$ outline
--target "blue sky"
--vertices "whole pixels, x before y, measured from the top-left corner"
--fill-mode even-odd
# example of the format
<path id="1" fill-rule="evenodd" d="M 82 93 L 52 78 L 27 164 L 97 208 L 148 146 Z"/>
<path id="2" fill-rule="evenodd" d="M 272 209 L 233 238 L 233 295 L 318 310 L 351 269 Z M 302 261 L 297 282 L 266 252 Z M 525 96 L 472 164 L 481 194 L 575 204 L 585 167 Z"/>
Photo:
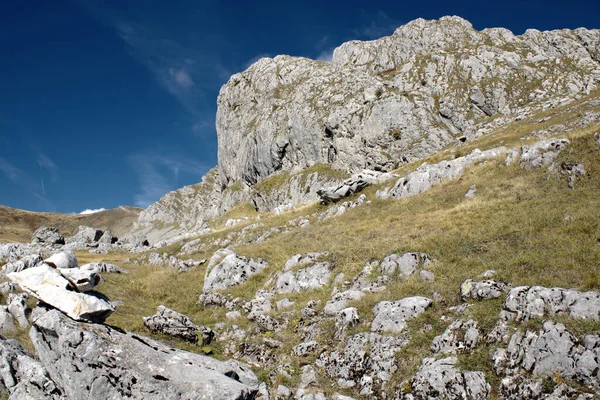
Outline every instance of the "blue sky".
<path id="1" fill-rule="evenodd" d="M 241 71 L 260 57 L 281 54 L 327 59 L 334 48 L 345 41 L 356 39 L 368 40 L 391 34 L 397 26 L 419 17 L 431 19 L 447 15 L 458 15 L 470 20 L 477 29 L 502 26 L 520 35 L 526 28 L 551 29 L 584 27 L 600 29 L 600 8 L 595 1 L 548 1 L 460 2 L 436 1 L 413 2 L 385 1 L 188 1 L 67 0 L 21 1 L 0 0 L 0 204 L 36 211 L 80 212 L 85 209 L 112 208 L 122 205 L 148 206 L 168 191 L 200 181 L 201 176 L 217 163 L 215 120 L 217 93 L 231 74 Z"/>

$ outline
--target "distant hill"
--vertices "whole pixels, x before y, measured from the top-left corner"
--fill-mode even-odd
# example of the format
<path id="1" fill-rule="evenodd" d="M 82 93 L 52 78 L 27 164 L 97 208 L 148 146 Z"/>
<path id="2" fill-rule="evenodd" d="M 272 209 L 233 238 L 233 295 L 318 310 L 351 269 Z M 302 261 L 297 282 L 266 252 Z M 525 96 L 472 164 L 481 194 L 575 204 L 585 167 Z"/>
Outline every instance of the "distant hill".
<path id="1" fill-rule="evenodd" d="M 40 212 L 33 212 L 4 206 L 0 206 L 0 242 L 29 242 L 34 231 L 41 226 L 57 226 L 64 236 L 70 236 L 78 226 L 85 225 L 104 230 L 110 230 L 115 236 L 122 236 L 130 230 L 137 219 L 142 209 L 136 207 L 124 206 L 91 214 L 81 215 Z"/>

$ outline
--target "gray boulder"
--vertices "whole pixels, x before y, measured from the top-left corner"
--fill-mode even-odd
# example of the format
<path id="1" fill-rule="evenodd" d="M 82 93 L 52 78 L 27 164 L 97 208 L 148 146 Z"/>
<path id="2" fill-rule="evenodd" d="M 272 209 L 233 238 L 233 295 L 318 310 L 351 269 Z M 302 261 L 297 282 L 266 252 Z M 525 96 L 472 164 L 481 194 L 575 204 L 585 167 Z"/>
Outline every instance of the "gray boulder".
<path id="1" fill-rule="evenodd" d="M 496 373 L 506 375 L 513 375 L 519 372 L 519 367 L 535 376 L 553 376 L 557 373 L 564 378 L 573 379 L 595 390 L 600 390 L 600 335 L 586 335 L 581 342 L 567 331 L 563 324 L 546 321 L 538 332 L 528 330 L 524 333 L 518 330 L 512 337 L 506 349 L 501 348 L 497 349 L 493 356 L 494 366 Z"/>
<path id="2" fill-rule="evenodd" d="M 48 258 L 44 260 L 44 263 L 56 268 L 62 269 L 79 268 L 79 265 L 76 257 L 73 251 L 69 250 L 63 252 L 57 253 Z"/>
<path id="3" fill-rule="evenodd" d="M 560 151 L 566 147 L 570 142 L 566 139 L 550 139 L 538 142 L 530 146 L 524 146 L 521 148 L 521 152 L 519 160 L 519 166 L 527 169 L 531 169 L 549 166 L 557 156 Z"/>
<path id="4" fill-rule="evenodd" d="M 291 271 L 286 272 L 279 277 L 276 284 L 276 289 L 278 293 L 296 293 L 301 291 L 318 289 L 329 283 L 331 275 L 331 265 L 327 262 L 318 262 L 313 265 L 299 270 L 295 272 Z"/>
<path id="5" fill-rule="evenodd" d="M 431 349 L 434 353 L 445 354 L 455 354 L 461 352 L 468 352 L 473 350 L 481 340 L 481 334 L 478 328 L 477 321 L 470 320 L 466 321 L 459 319 L 457 319 L 450 324 L 444 333 L 434 338 L 431 345 Z"/>
<path id="6" fill-rule="evenodd" d="M 78 320 L 96 322 L 102 322 L 113 312 L 115 308 L 106 297 L 96 292 L 91 291 L 84 293 L 79 293 L 70 281 L 66 278 L 56 269 L 51 267 L 46 264 L 40 266 L 35 268 L 27 269 L 21 272 L 10 273 L 8 277 L 25 291 L 41 301 L 54 307 L 60 310 L 74 319 Z"/>
<path id="7" fill-rule="evenodd" d="M 338 380 L 338 385 L 342 387 L 355 387 L 356 389 L 369 391 L 374 382 L 378 385 L 388 381 L 392 375 L 398 368 L 397 352 L 409 343 L 409 339 L 403 336 L 394 337 L 381 335 L 376 333 L 359 333 L 349 337 L 341 349 L 334 349 L 329 352 L 322 352 L 316 362 L 317 366 L 321 367 L 329 376 Z"/>
<path id="8" fill-rule="evenodd" d="M 422 268 L 432 263 L 434 260 L 425 253 L 406 253 L 401 255 L 393 254 L 386 256 L 380 264 L 380 270 L 382 274 L 391 276 L 398 275 L 405 278 L 415 273 L 418 268 Z"/>
<path id="9" fill-rule="evenodd" d="M 331 300 L 326 303 L 323 309 L 323 314 L 333 316 L 342 310 L 348 307 L 348 304 L 353 301 L 359 300 L 366 295 L 363 291 L 355 290 L 348 290 L 343 292 L 337 293 L 333 296 Z"/>
<path id="10" fill-rule="evenodd" d="M 344 198 L 361 191 L 365 188 L 370 185 L 388 180 L 393 179 L 394 175 L 387 173 L 369 170 L 363 170 L 361 173 L 355 174 L 338 185 L 332 186 L 317 190 L 317 193 L 321 200 L 322 204 L 334 203 Z"/>
<path id="11" fill-rule="evenodd" d="M 314 340 L 310 340 L 312 341 L 303 342 L 293 347 L 292 352 L 295 355 L 299 357 L 305 357 L 309 355 L 315 351 L 318 347 L 318 342 Z"/>
<path id="12" fill-rule="evenodd" d="M 549 288 L 538 286 L 529 287 L 527 286 L 521 286 L 512 289 L 507 295 L 503 304 L 503 310 L 501 313 L 501 318 L 509 320 L 514 319 L 518 321 L 527 320 L 533 318 L 539 318 L 545 315 L 551 315 L 564 314 L 576 318 L 583 319 L 600 320 L 600 292 L 591 291 L 589 292 L 581 292 L 573 289 L 555 288 Z"/>
<path id="13" fill-rule="evenodd" d="M 371 331 L 376 332 L 383 332 L 398 333 L 403 331 L 406 326 L 408 320 L 422 313 L 432 304 L 432 300 L 421 296 L 415 296 L 402 299 L 397 301 L 383 301 L 375 305 L 373 309 L 375 317 L 371 325 Z"/>
<path id="14" fill-rule="evenodd" d="M 207 268 L 203 288 L 203 292 L 210 292 L 228 288 L 242 283 L 246 281 L 251 277 L 262 272 L 269 264 L 261 259 L 255 260 L 233 254 L 229 254 L 223 258 L 220 262 L 211 268 L 212 258 Z"/>
<path id="15" fill-rule="evenodd" d="M 34 244 L 60 245 L 65 245 L 65 240 L 57 227 L 48 227 L 42 226 L 36 230 L 33 234 L 31 243 Z"/>
<path id="16" fill-rule="evenodd" d="M 171 348 L 149 338 L 117 330 L 105 325 L 91 325 L 74 321 L 55 310 L 48 310 L 37 307 L 32 314 L 33 326 L 30 336 L 41 361 L 56 384 L 62 388 L 66 397 L 72 399 L 106 399 L 110 398 L 155 399 L 225 399 L 251 400 L 257 394 L 258 380 L 249 368 L 236 361 L 221 361 L 205 356 Z"/>
<path id="17" fill-rule="evenodd" d="M 414 399 L 431 399 L 438 398 L 462 400 L 485 400 L 489 398 L 491 391 L 490 385 L 486 382 L 484 373 L 477 371 L 461 371 L 456 367 L 457 361 L 456 357 L 449 357 L 438 360 L 434 358 L 428 358 L 424 359 L 422 365 L 413 378 L 411 382 L 411 393 Z"/>
<path id="18" fill-rule="evenodd" d="M 98 229 L 87 226 L 79 226 L 75 232 L 72 236 L 66 238 L 66 243 L 69 244 L 83 245 L 92 243 L 97 242 L 100 240 L 104 233 L 103 231 Z"/>
<path id="19" fill-rule="evenodd" d="M 104 231 L 104 232 L 100 238 L 98 239 L 98 243 L 109 244 L 114 244 L 118 242 L 118 237 L 114 236 L 110 231 Z"/>
<path id="20" fill-rule="evenodd" d="M 92 290 L 99 284 L 101 280 L 100 276 L 96 273 L 91 271 L 78 269 L 74 268 L 70 268 L 66 269 L 57 269 L 64 278 L 66 278 L 74 289 L 79 292 L 87 292 Z"/>
<path id="21" fill-rule="evenodd" d="M 2 271 L 6 274 L 13 272 L 19 272 L 25 269 L 35 267 L 44 262 L 39 254 L 31 254 L 24 257 L 17 261 L 10 262 L 2 266 Z"/>
<path id="22" fill-rule="evenodd" d="M 499 297 L 510 288 L 505 283 L 493 280 L 473 281 L 472 279 L 468 279 L 462 283 L 460 287 L 462 301 L 471 298 L 477 300 L 485 300 Z"/>
<path id="23" fill-rule="evenodd" d="M 37 246 L 33 246 L 25 244 L 11 243 L 6 244 L 0 244 L 0 261 L 10 262 L 16 261 L 26 256 L 31 255 L 39 255 L 39 249 Z"/>
<path id="24" fill-rule="evenodd" d="M 199 342 L 198 333 L 200 333 L 201 339 L 200 345 L 204 346 L 210 344 L 214 338 L 215 333 L 212 329 L 194 324 L 188 316 L 181 314 L 162 305 L 158 305 L 157 312 L 154 316 L 143 317 L 144 325 L 153 332 L 158 332 L 170 336 L 174 336 L 195 344 Z"/>

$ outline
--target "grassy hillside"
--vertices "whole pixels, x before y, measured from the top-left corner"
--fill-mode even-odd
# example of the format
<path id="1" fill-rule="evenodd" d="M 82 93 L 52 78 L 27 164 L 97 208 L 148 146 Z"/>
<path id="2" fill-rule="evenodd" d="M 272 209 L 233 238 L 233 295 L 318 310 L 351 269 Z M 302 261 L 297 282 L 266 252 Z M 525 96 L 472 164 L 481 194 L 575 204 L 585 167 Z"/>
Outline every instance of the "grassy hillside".
<path id="1" fill-rule="evenodd" d="M 399 353 L 400 367 L 392 381 L 400 382 L 413 374 L 423 358 L 429 354 L 430 341 L 448 326 L 440 317 L 448 313 L 448 307 L 460 304 L 459 284 L 491 268 L 497 271 L 495 278 L 514 285 L 542 285 L 600 291 L 600 152 L 595 134 L 600 131 L 600 125 L 588 116 L 600 112 L 600 100 L 575 103 L 561 109 L 551 110 L 499 130 L 457 150 L 443 152 L 430 158 L 430 162 L 469 152 L 473 147 L 484 149 L 503 144 L 512 147 L 539 140 L 543 137 L 567 137 L 572 142 L 556 161 L 559 170 L 551 172 L 545 169 L 525 170 L 516 165 L 505 166 L 502 159 L 470 168 L 460 179 L 446 182 L 421 195 L 403 200 L 379 200 L 375 198 L 376 187 L 369 188 L 364 192 L 373 203 L 350 210 L 339 217 L 316 223 L 311 215 L 326 208 L 316 203 L 278 216 L 265 214 L 251 231 L 264 232 L 301 215 L 311 219 L 311 226 L 274 234 L 263 243 L 247 243 L 236 246 L 235 251 L 240 255 L 267 260 L 271 265 L 266 272 L 225 292 L 249 301 L 273 273 L 280 270 L 288 258 L 295 254 L 326 250 L 335 268 L 333 274 L 343 273 L 347 281 L 356 276 L 367 262 L 390 254 L 416 251 L 425 252 L 437 260 L 430 270 L 435 273 L 435 282 L 423 282 L 416 277 L 393 281 L 385 291 L 368 295 L 351 306 L 358 308 L 363 322 L 351 332 L 368 331 L 373 316 L 372 307 L 381 300 L 393 300 L 415 295 L 431 297 L 434 292 L 441 294 L 442 300 L 408 325 L 412 343 Z M 101 290 L 113 299 L 125 301 L 107 321 L 125 329 L 147 333 L 140 317 L 153 314 L 160 303 L 188 315 L 196 322 L 210 326 L 225 320 L 225 308 L 206 308 L 196 305 L 204 280 L 204 268 L 181 274 L 169 268 L 123 263 L 124 255 L 94 256 L 82 253 L 80 262 L 101 258 L 129 268 L 132 274 L 108 277 Z M 332 285 L 321 290 L 276 296 L 273 301 L 286 297 L 297 303 L 291 309 L 289 326 L 274 336 L 284 342 L 281 358 L 296 368 L 308 361 L 290 356 L 290 349 L 301 340 L 295 332 L 302 308 L 310 298 L 326 302 L 331 296 Z M 487 334 L 499 316 L 502 299 L 473 303 L 469 312 Z M 464 368 L 482 370 L 491 384 L 498 383 L 486 352 L 490 349 L 483 345 L 474 355 L 459 357 Z M 256 222 L 252 220 L 232 228 L 219 230 L 202 238 L 207 247 L 191 256 L 195 258 L 209 258 L 218 247 L 211 243 Z M 587 173 L 576 180 L 574 189 L 569 188 L 566 176 L 559 173 L 562 162 L 582 162 Z M 576 334 L 600 332 L 600 323 L 559 319 Z M 179 346 L 195 351 L 212 351 L 217 357 L 222 351 L 218 343 L 204 349 L 168 339 Z M 331 325 L 319 340 L 324 346 L 336 346 Z M 463 197 L 471 185 L 476 185 L 478 193 L 473 200 Z M 182 247 L 178 244 L 163 250 L 175 253 Z M 417 166 L 410 165 L 397 172 L 403 174 Z M 242 328 L 251 323 L 243 318 L 238 323 Z M 261 369 L 261 376 L 265 377 L 269 370 Z M 422 331 L 427 323 L 433 329 Z"/>
<path id="2" fill-rule="evenodd" d="M 130 230 L 142 209 L 136 207 L 124 206 L 87 215 L 78 215 L 54 213 L 40 213 L 0 206 L 0 243 L 5 242 L 19 242 L 26 243 L 30 242 L 32 233 L 41 226 L 58 227 L 63 235 L 67 236 L 71 235 L 76 228 L 81 225 L 90 226 L 104 230 L 109 230 L 117 236 L 123 235 Z"/>

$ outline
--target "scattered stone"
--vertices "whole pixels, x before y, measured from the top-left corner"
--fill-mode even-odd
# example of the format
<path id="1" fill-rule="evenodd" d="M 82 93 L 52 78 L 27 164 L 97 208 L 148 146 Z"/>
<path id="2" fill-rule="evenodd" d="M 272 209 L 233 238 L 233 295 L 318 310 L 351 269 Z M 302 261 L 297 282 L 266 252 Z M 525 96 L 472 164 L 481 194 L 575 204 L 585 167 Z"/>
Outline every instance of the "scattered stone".
<path id="1" fill-rule="evenodd" d="M 422 313 L 432 304 L 432 300 L 421 296 L 414 296 L 401 299 L 397 301 L 383 301 L 374 306 L 373 310 L 375 317 L 371 326 L 371 331 L 376 332 L 384 332 L 399 333 L 403 331 L 408 320 Z"/>
<path id="2" fill-rule="evenodd" d="M 434 358 L 425 358 L 420 368 L 412 379 L 411 384 L 413 398 L 418 399 L 430 399 L 439 398 L 484 400 L 489 398 L 491 390 L 491 386 L 486 382 L 484 373 L 479 371 L 468 371 L 462 372 L 456 368 L 457 361 L 457 357 L 450 357 L 437 360 Z"/>
<path id="3" fill-rule="evenodd" d="M 410 276 L 416 272 L 417 268 L 427 266 L 433 261 L 427 254 L 421 253 L 406 253 L 402 255 L 392 254 L 385 257 L 381 263 L 380 267 L 381 273 L 391 276 L 398 274 L 404 278 Z"/>
<path id="4" fill-rule="evenodd" d="M 105 296 L 93 291 L 82 293 L 75 291 L 71 283 L 56 269 L 44 264 L 38 267 L 8 274 L 9 278 L 27 292 L 43 302 L 52 306 L 60 310 L 72 318 L 78 320 L 96 322 L 102 322 L 114 311 L 114 307 Z"/>
<path id="5" fill-rule="evenodd" d="M 299 344 L 293 347 L 292 352 L 295 355 L 299 357 L 305 357 L 309 355 L 315 351 L 318 347 L 318 342 L 314 340 L 311 340 L 311 341 L 299 343 Z"/>
<path id="6" fill-rule="evenodd" d="M 477 189 L 475 185 L 471 185 L 468 191 L 465 195 L 464 197 L 468 199 L 471 199 L 475 197 L 477 193 Z"/>
<path id="7" fill-rule="evenodd" d="M 276 400 L 284 400 L 291 399 L 292 395 L 292 391 L 287 387 L 283 385 L 280 384 L 277 389 L 276 396 Z"/>
<path id="8" fill-rule="evenodd" d="M 203 346 L 210 344 L 214 338 L 215 334 L 212 329 L 194 324 L 188 316 L 179 313 L 162 305 L 158 305 L 157 312 L 154 316 L 143 317 L 144 325 L 153 332 L 159 332 L 169 336 L 177 337 L 194 344 L 197 344 L 199 340 L 198 335 L 199 331 L 201 335 L 201 340 L 200 345 Z"/>
<path id="9" fill-rule="evenodd" d="M 489 269 L 480 274 L 479 277 L 485 279 L 489 279 L 493 278 L 493 277 L 496 273 L 496 271 L 494 270 Z"/>
<path id="10" fill-rule="evenodd" d="M 308 364 L 301 367 L 301 380 L 299 386 L 301 388 L 306 388 L 310 386 L 314 385 L 318 383 L 318 377 L 317 372 L 312 365 Z"/>
<path id="11" fill-rule="evenodd" d="M 381 335 L 376 333 L 359 333 L 349 337 L 341 350 L 335 349 L 330 352 L 322 352 L 316 362 L 317 366 L 321 367 L 330 377 L 338 379 L 338 384 L 342 387 L 354 387 L 360 389 L 372 387 L 373 383 L 380 384 L 389 380 L 398 367 L 396 356 L 396 352 L 408 344 L 409 340 L 403 336 L 394 337 Z"/>
<path id="12" fill-rule="evenodd" d="M 20 289 L 18 285 L 12 282 L 2 282 L 4 283 L 0 283 L 0 294 L 5 295 L 5 296 L 12 292 Z"/>
<path id="13" fill-rule="evenodd" d="M 276 289 L 278 293 L 296 293 L 301 291 L 318 289 L 329 283 L 331 275 L 331 265 L 327 262 L 318 262 L 313 265 L 299 270 L 295 272 L 291 271 L 286 272 L 279 277 L 276 284 Z"/>
<path id="14" fill-rule="evenodd" d="M 261 259 L 255 260 L 233 254 L 229 254 L 223 258 L 220 262 L 211 268 L 212 258 L 207 268 L 203 288 L 203 292 L 213 292 L 217 290 L 225 289 L 242 283 L 249 279 L 250 277 L 260 273 L 269 265 Z"/>
<path id="15" fill-rule="evenodd" d="M 467 321 L 457 319 L 448 326 L 444 333 L 434 338 L 431 345 L 431 349 L 434 353 L 443 354 L 456 354 L 460 352 L 467 352 L 471 351 L 476 347 L 480 340 L 480 332 L 477 325 L 477 322 L 470 319 Z"/>
<path id="16" fill-rule="evenodd" d="M 31 244 L 38 244 L 61 245 L 65 245 L 65 240 L 57 227 L 48 227 L 42 226 L 35 231 L 32 236 Z"/>
<path id="17" fill-rule="evenodd" d="M 227 312 L 225 316 L 228 320 L 237 320 L 242 317 L 241 313 L 238 311 L 229 311 L 231 312 Z"/>
<path id="18" fill-rule="evenodd" d="M 534 318 L 540 318 L 546 315 L 566 314 L 574 318 L 600 320 L 600 293 L 595 291 L 583 292 L 571 289 L 555 288 L 547 288 L 539 286 L 527 287 L 529 286 L 521 286 L 513 289 L 508 293 L 503 304 L 503 310 L 500 318 L 508 320 L 524 321 Z"/>
<path id="19" fill-rule="evenodd" d="M 559 152 L 567 146 L 570 142 L 566 139 L 550 139 L 538 142 L 530 146 L 523 146 L 521 149 L 521 153 L 519 163 L 519 167 L 527 169 L 532 169 L 549 166 L 557 156 Z"/>
<path id="20" fill-rule="evenodd" d="M 232 360 L 222 361 L 209 357 L 171 348 L 149 338 L 117 330 L 106 325 L 92 325 L 71 320 L 56 310 L 47 310 L 39 307 L 34 310 L 32 317 L 33 325 L 30 336 L 41 361 L 57 386 L 63 389 L 66 399 L 89 399 L 123 398 L 159 400 L 166 397 L 186 399 L 203 398 L 251 400 L 257 394 L 258 380 L 247 366 Z"/>
<path id="21" fill-rule="evenodd" d="M 357 290 L 346 290 L 348 291 L 341 292 L 334 295 L 331 300 L 327 302 L 323 309 L 323 314 L 333 316 L 342 310 L 348 307 L 348 304 L 353 301 L 359 300 L 366 295 L 364 292 Z"/>
<path id="22" fill-rule="evenodd" d="M 503 293 L 510 288 L 505 283 L 493 280 L 475 281 L 468 279 L 462 283 L 460 287 L 462 301 L 471 298 L 477 300 L 485 300 L 500 297 Z"/>
<path id="23" fill-rule="evenodd" d="M 353 307 L 349 307 L 342 310 L 336 315 L 335 323 L 336 329 L 336 337 L 341 338 L 346 335 L 347 330 L 359 324 L 360 320 L 359 314 L 357 309 Z"/>
<path id="24" fill-rule="evenodd" d="M 209 306 L 224 306 L 230 300 L 230 296 L 227 296 L 220 293 L 202 293 L 199 297 L 198 303 L 206 307 Z"/>
<path id="25" fill-rule="evenodd" d="M 57 253 L 48 258 L 44 260 L 44 263 L 59 269 L 80 268 L 76 257 L 73 251 L 68 250 L 63 252 Z"/>
<path id="26" fill-rule="evenodd" d="M 296 303 L 292 301 L 290 301 L 287 297 L 276 302 L 276 306 L 278 311 L 284 310 L 291 307 Z"/>
<path id="27" fill-rule="evenodd" d="M 317 194 L 321 200 L 321 204 L 325 204 L 334 203 L 353 194 L 361 191 L 366 187 L 370 185 L 392 179 L 396 176 L 388 173 L 369 170 L 363 170 L 361 173 L 355 174 L 350 178 L 344 180 L 341 184 L 317 190 Z"/>
<path id="28" fill-rule="evenodd" d="M 6 274 L 13 272 L 19 272 L 25 269 L 34 268 L 44 262 L 39 254 L 33 254 L 25 256 L 19 260 L 8 263 L 2 267 L 2 271 Z"/>
<path id="29" fill-rule="evenodd" d="M 419 276 L 422 281 L 426 281 L 433 282 L 435 278 L 435 276 L 433 272 L 424 270 L 422 270 L 419 272 Z"/>

